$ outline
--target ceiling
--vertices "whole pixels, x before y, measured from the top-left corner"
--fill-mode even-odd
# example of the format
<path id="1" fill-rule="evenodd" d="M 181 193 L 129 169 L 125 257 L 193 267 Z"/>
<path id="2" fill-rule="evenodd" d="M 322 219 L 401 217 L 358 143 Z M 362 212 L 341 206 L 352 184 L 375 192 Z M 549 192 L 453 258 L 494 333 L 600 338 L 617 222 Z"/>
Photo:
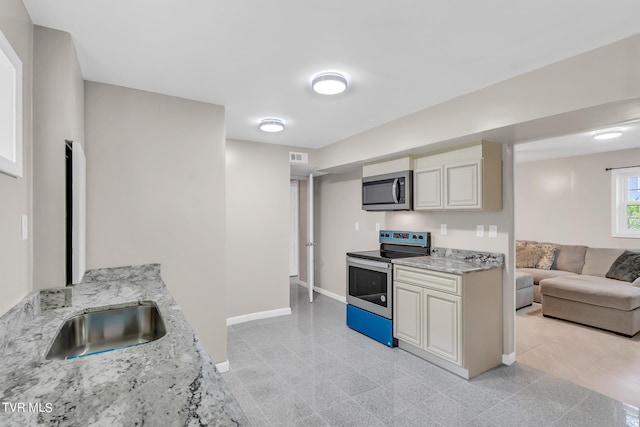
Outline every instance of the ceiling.
<path id="1" fill-rule="evenodd" d="M 72 35 L 85 79 L 187 98 L 226 106 L 227 137 L 232 138 L 305 147 L 319 148 L 416 111 L 494 83 L 638 33 L 639 0 L 541 0 L 522 2 L 507 0 L 348 0 L 301 1 L 297 0 L 191 0 L 187 1 L 171 0 L 23 0 L 35 24 L 66 31 Z M 312 74 L 329 70 L 342 71 L 351 82 L 347 92 L 334 98 L 315 94 L 308 87 Z M 259 118 L 276 116 L 285 120 L 288 129 L 278 134 L 267 134 L 256 129 Z"/>
<path id="2" fill-rule="evenodd" d="M 589 131 L 547 139 L 516 144 L 514 149 L 515 161 L 521 163 L 566 157 L 571 157 L 590 154 L 636 148 L 640 148 L 640 121 L 625 123 L 607 128 L 614 128 L 619 129 L 624 132 L 620 137 L 608 140 L 598 140 L 594 139 L 594 133 L 600 133 L 602 129 Z"/>

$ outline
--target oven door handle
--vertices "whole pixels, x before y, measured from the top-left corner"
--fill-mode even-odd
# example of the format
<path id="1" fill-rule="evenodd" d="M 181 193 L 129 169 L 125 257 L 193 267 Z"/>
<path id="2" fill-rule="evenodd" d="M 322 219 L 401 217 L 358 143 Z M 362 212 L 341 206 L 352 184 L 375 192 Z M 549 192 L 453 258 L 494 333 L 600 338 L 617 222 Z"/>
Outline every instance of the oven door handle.
<path id="1" fill-rule="evenodd" d="M 364 268 L 369 267 L 374 267 L 384 269 L 391 269 L 391 263 L 369 260 L 351 257 L 347 257 L 347 263 L 355 267 L 360 267 Z"/>

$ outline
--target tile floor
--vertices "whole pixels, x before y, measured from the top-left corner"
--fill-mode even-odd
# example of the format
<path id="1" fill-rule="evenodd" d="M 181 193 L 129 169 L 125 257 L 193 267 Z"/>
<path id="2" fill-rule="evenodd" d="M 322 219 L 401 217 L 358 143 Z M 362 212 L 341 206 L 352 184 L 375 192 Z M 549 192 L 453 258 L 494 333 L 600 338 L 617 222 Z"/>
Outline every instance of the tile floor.
<path id="1" fill-rule="evenodd" d="M 543 317 L 540 303 L 530 307 L 526 307 L 516 312 L 517 359 L 521 364 L 532 367 L 583 386 L 640 408 L 640 334 L 630 338 L 593 328 L 557 319 Z"/>
<path id="2" fill-rule="evenodd" d="M 625 426 L 638 427 L 640 416 L 638 409 L 570 382 L 518 363 L 511 366 L 501 366 L 468 381 L 396 348 L 390 349 L 346 327 L 344 304 L 318 294 L 313 304 L 308 303 L 306 289 L 292 284 L 291 291 L 292 315 L 234 325 L 228 328 L 228 355 L 232 370 L 222 375 L 254 426 L 343 426 L 347 427 L 406 426 L 578 426 L 582 427 Z"/>

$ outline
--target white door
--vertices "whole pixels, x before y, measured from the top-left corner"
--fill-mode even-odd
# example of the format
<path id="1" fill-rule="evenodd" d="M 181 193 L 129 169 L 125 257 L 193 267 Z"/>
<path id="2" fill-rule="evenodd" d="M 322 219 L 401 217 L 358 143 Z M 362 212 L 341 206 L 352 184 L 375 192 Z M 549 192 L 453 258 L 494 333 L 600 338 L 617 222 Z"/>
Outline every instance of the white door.
<path id="1" fill-rule="evenodd" d="M 299 194 L 298 187 L 298 181 L 292 180 L 290 183 L 290 276 L 297 276 L 299 273 L 299 265 L 298 230 L 299 226 L 298 203 Z"/>
<path id="2" fill-rule="evenodd" d="M 81 282 L 86 270 L 86 158 L 80 143 L 76 142 L 72 142 L 72 245 L 72 272 L 71 283 L 76 284 Z"/>
<path id="3" fill-rule="evenodd" d="M 306 244 L 307 246 L 307 281 L 308 285 L 309 301 L 313 303 L 314 277 L 314 255 L 315 251 L 314 232 L 314 178 L 312 173 L 310 173 L 308 179 L 307 196 L 308 194 L 307 203 L 308 216 L 307 223 L 307 230 L 308 240 Z"/>

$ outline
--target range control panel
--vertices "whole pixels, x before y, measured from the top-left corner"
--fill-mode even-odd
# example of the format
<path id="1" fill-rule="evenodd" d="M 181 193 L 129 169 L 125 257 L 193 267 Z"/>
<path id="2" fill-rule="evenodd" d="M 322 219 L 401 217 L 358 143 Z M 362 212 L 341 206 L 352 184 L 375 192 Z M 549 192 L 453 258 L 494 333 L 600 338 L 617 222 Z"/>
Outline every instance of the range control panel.
<path id="1" fill-rule="evenodd" d="M 399 231 L 390 230 L 381 230 L 379 233 L 379 243 L 390 243 L 425 247 L 430 245 L 430 233 L 428 232 Z"/>

